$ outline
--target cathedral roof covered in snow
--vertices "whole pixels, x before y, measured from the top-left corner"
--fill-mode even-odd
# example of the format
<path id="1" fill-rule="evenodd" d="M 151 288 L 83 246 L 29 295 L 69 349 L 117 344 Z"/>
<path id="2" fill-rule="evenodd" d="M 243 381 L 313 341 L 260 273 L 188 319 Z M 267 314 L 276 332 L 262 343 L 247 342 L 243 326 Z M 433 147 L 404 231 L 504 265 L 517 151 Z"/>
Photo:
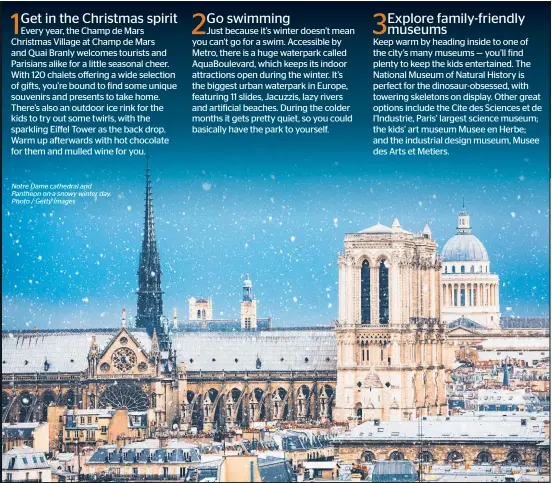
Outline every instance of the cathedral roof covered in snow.
<path id="1" fill-rule="evenodd" d="M 188 372 L 203 371 L 253 371 L 335 371 L 337 353 L 335 337 L 333 330 L 290 330 L 271 330 L 255 332 L 208 333 L 204 332 L 182 333 L 176 334 L 173 339 L 173 347 L 177 352 L 178 361 L 186 364 Z"/>
<path id="2" fill-rule="evenodd" d="M 67 373 L 84 371 L 88 366 L 87 357 L 90 347 L 92 336 L 96 335 L 96 340 L 101 351 L 108 344 L 118 331 L 117 329 L 108 330 L 43 331 L 2 332 L 2 373 L 43 373 L 47 372 L 54 373 L 58 372 Z M 151 340 L 145 331 L 133 331 L 132 333 L 145 350 L 149 351 L 151 344 Z"/>
<path id="3" fill-rule="evenodd" d="M 337 353 L 334 333 L 332 329 L 287 329 L 260 331 L 214 332 L 180 332 L 173 335 L 173 347 L 176 351 L 178 361 L 186 364 L 188 371 L 298 371 L 314 371 L 335 370 Z M 117 333 L 117 329 L 90 330 L 31 331 L 2 332 L 2 373 L 68 373 L 85 371 L 88 365 L 87 358 L 93 335 L 101 352 Z M 131 330 L 132 335 L 147 352 L 151 347 L 151 339 L 144 330 Z"/>

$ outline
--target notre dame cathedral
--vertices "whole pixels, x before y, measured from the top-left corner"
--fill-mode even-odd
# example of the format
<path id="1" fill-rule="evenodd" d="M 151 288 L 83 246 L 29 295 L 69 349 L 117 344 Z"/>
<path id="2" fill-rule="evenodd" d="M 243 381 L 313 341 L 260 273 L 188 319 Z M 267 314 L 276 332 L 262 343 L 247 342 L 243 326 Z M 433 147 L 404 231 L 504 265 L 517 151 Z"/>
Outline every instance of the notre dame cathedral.
<path id="1" fill-rule="evenodd" d="M 259 318 L 251 279 L 244 280 L 240 320 L 213 320 L 210 300 L 191 299 L 189 316 L 183 321 L 164 315 L 161 260 L 156 240 L 150 167 L 146 168 L 144 229 L 138 272 L 138 290 L 135 328 L 128 325 L 125 310 L 113 329 L 26 330 L 2 332 L 2 422 L 45 420 L 49 404 L 83 408 L 112 407 L 146 412 L 149 426 L 186 428 L 195 426 L 209 433 L 219 427 L 246 426 L 259 421 L 297 421 L 310 422 L 414 419 L 418 415 L 446 413 L 445 373 L 451 362 L 451 348 L 440 315 L 441 262 L 428 226 L 420 233 L 411 233 L 402 228 L 396 219 L 390 228 L 379 223 L 359 232 L 345 235 L 344 251 L 339 257 L 339 313 L 337 322 L 325 327 L 273 328 L 271 318 Z"/>

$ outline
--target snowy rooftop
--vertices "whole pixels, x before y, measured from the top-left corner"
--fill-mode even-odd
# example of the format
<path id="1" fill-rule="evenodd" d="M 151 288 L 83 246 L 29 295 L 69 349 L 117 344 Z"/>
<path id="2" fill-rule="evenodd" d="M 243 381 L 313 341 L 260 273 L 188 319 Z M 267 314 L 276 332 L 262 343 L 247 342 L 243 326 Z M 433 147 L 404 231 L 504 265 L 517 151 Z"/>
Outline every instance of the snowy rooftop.
<path id="1" fill-rule="evenodd" d="M 383 234 L 404 233 L 409 234 L 410 232 L 402 228 L 397 218 L 395 218 L 393 222 L 391 227 L 381 224 L 379 220 L 375 225 L 374 225 L 365 229 L 360 231 L 359 233 L 364 234 Z"/>
<path id="2" fill-rule="evenodd" d="M 188 371 L 258 371 L 293 371 L 336 370 L 337 349 L 333 330 L 323 330 L 287 331 L 283 330 L 275 331 L 224 333 L 195 333 L 177 334 L 172 341 L 180 362 L 186 364 Z"/>
<path id="3" fill-rule="evenodd" d="M 434 417 L 423 420 L 405 421 L 380 421 L 378 426 L 374 421 L 366 422 L 336 438 L 336 441 L 341 442 L 364 440 L 416 440 L 425 439 L 449 441 L 476 440 L 488 441 L 493 440 L 524 441 L 541 441 L 545 439 L 544 421 L 540 419 L 522 418 L 508 415 L 503 417 L 498 425 L 497 418 L 481 416 L 477 417 Z"/>
<path id="4" fill-rule="evenodd" d="M 85 371 L 88 365 L 87 358 L 93 334 L 95 336 L 100 349 L 104 348 L 118 331 L 115 328 L 112 332 L 100 331 L 65 331 L 53 332 L 47 331 L 25 332 L 11 332 L 2 334 L 2 373 L 42 373 L 47 372 L 54 373 L 58 372 L 67 373 Z M 140 331 L 131 332 L 145 350 L 149 350 L 151 346 L 151 341 L 146 332 Z"/>
<path id="5" fill-rule="evenodd" d="M 193 332 L 175 333 L 173 340 L 173 348 L 177 350 L 178 361 L 186 364 L 188 371 L 292 371 L 336 370 L 336 357 L 337 353 L 334 332 L 330 329 L 317 329 L 308 330 L 286 330 L 251 332 Z M 64 373 L 81 372 L 87 369 L 87 356 L 92 338 L 94 334 L 101 351 L 117 332 L 91 331 L 86 331 L 3 333 L 2 342 L 2 373 Z M 147 352 L 151 347 L 151 340 L 144 331 L 132 331 L 132 334 Z"/>
<path id="6" fill-rule="evenodd" d="M 505 350 L 509 349 L 516 350 L 528 349 L 537 350 L 535 349 L 549 350 L 550 346 L 550 340 L 546 337 L 494 337 L 483 341 L 480 345 L 486 350 Z"/>
<path id="7" fill-rule="evenodd" d="M 43 452 L 39 452 L 34 449 L 24 445 L 16 447 L 2 454 L 2 469 L 20 470 L 39 469 L 50 468 L 49 464 L 46 460 L 45 454 Z"/>

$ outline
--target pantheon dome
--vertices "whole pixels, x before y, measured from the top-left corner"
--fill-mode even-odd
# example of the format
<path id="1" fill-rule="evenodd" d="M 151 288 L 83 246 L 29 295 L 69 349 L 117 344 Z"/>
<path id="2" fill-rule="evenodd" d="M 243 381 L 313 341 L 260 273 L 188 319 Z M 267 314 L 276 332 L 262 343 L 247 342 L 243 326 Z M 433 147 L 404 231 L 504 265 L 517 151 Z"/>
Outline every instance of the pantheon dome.
<path id="1" fill-rule="evenodd" d="M 454 236 L 448 240 L 443 249 L 441 257 L 443 261 L 447 262 L 460 261 L 488 261 L 489 259 L 487 251 L 482 242 L 473 234 L 462 233 Z"/>
<path id="2" fill-rule="evenodd" d="M 470 217 L 464 206 L 458 215 L 457 233 L 446 242 L 441 254 L 441 258 L 443 262 L 442 275 L 442 301 L 441 314 L 443 319 L 449 323 L 453 323 L 459 319 L 468 319 L 486 328 L 498 329 L 500 320 L 499 295 L 499 276 L 490 272 L 490 262 L 487 250 L 483 244 L 471 231 Z"/>

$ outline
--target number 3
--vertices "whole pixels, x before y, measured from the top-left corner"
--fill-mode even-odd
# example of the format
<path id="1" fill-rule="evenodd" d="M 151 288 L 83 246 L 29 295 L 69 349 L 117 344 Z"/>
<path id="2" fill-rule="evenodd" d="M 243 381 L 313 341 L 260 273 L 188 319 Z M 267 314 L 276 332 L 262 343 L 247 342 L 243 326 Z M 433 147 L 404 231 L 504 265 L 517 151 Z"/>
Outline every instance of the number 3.
<path id="1" fill-rule="evenodd" d="M 378 30 L 373 30 L 373 34 L 380 35 L 385 33 L 387 29 L 387 27 L 385 23 L 387 19 L 385 14 L 381 13 L 376 13 L 375 15 L 374 13 L 374 18 L 380 17 L 381 19 L 380 21 L 375 24 L 379 26 L 380 26 L 382 30 L 376 31 Z"/>

